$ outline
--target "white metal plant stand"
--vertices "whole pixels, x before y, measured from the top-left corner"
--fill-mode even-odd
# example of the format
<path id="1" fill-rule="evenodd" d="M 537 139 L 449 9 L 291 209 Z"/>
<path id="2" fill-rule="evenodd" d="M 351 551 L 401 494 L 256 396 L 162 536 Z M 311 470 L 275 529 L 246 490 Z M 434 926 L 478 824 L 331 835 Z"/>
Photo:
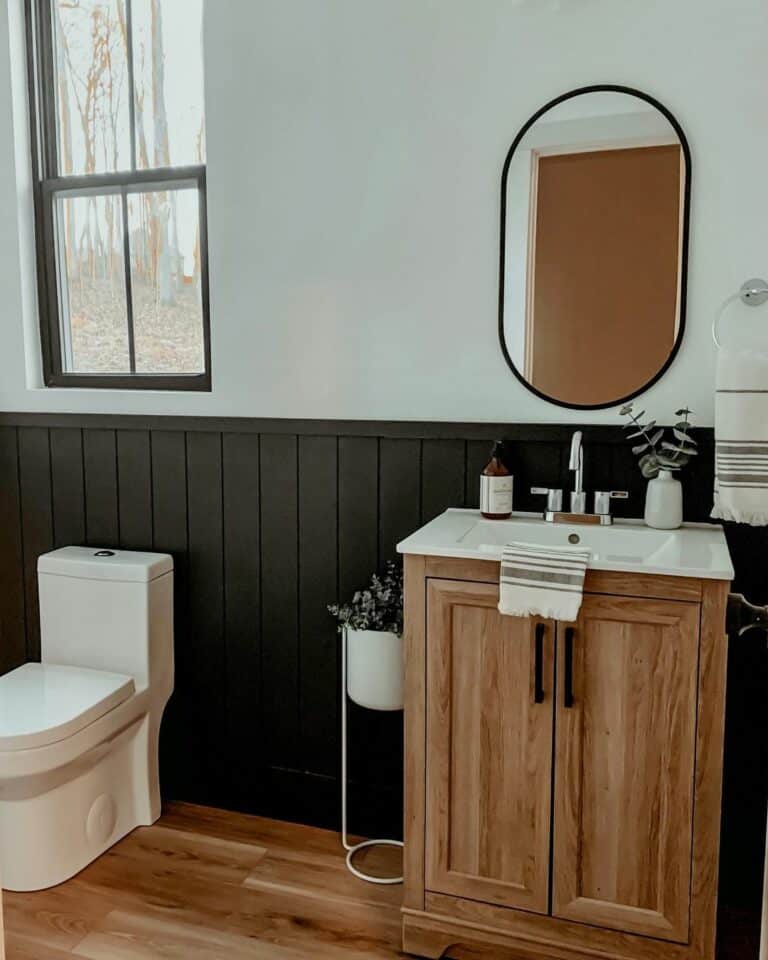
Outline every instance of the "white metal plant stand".
<path id="1" fill-rule="evenodd" d="M 768 844 L 767 844 L 765 864 L 763 896 L 762 919 L 761 941 L 759 958 L 762 960 L 768 960 Z"/>
<path id="2" fill-rule="evenodd" d="M 363 849 L 378 846 L 386 846 L 403 848 L 404 844 L 400 841 L 385 839 L 370 839 L 354 845 L 349 843 L 347 827 L 347 777 L 348 773 L 347 758 L 348 714 L 348 647 L 347 630 L 344 628 L 342 647 L 342 709 L 341 732 L 342 748 L 341 765 L 342 793 L 342 845 L 347 852 L 346 863 L 349 870 L 353 875 L 366 882 L 382 885 L 398 884 L 403 882 L 403 876 L 393 877 L 377 877 L 367 874 L 356 867 L 353 861 L 356 854 Z"/>

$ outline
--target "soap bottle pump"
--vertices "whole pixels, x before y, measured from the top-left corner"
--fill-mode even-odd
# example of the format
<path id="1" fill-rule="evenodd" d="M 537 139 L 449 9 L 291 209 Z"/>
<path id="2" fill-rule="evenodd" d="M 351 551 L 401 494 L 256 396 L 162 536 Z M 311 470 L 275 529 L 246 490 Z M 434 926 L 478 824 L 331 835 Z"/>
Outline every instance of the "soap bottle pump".
<path id="1" fill-rule="evenodd" d="M 492 449 L 490 459 L 482 471 L 480 481 L 480 510 L 483 517 L 487 519 L 506 519 L 511 516 L 513 504 L 513 478 L 503 461 L 503 441 L 496 441 Z"/>

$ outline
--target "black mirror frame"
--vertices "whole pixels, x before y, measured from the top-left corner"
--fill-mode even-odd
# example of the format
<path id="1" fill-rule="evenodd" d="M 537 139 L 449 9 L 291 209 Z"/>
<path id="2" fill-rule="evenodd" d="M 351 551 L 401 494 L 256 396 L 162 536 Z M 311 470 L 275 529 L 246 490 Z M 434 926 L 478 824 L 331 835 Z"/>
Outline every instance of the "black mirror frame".
<path id="1" fill-rule="evenodd" d="M 691 154 L 689 144 L 680 124 L 670 110 L 652 96 L 631 87 L 611 84 L 595 84 L 574 89 L 548 102 L 532 115 L 519 131 L 506 156 L 502 170 L 501 189 L 498 332 L 502 352 L 509 367 L 518 380 L 533 394 L 550 403 L 563 408 L 583 410 L 606 409 L 620 405 L 636 397 L 654 385 L 668 370 L 678 354 L 685 333 L 690 220 L 691 180 Z M 577 404 L 555 399 L 540 391 L 527 381 L 515 365 L 507 347 L 504 332 L 504 308 L 506 207 L 507 181 L 512 158 L 523 137 L 539 118 L 559 104 L 575 97 L 595 92 L 613 92 L 631 95 L 652 105 L 669 121 L 680 141 L 685 162 L 686 180 L 685 184 L 681 252 L 680 289 L 680 312 L 677 336 L 666 361 L 653 377 L 637 389 L 624 396 L 606 403 L 590 404 Z"/>

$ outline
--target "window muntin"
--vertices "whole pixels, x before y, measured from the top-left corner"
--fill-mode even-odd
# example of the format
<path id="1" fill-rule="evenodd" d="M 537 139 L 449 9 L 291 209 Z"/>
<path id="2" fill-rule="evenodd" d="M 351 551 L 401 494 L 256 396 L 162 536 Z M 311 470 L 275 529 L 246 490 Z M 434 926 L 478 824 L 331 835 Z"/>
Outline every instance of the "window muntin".
<path id="1" fill-rule="evenodd" d="M 204 126 L 201 37 L 203 0 L 28 0 L 30 53 L 38 194 L 36 198 L 42 335 L 46 382 L 51 385 L 210 389 Z"/>

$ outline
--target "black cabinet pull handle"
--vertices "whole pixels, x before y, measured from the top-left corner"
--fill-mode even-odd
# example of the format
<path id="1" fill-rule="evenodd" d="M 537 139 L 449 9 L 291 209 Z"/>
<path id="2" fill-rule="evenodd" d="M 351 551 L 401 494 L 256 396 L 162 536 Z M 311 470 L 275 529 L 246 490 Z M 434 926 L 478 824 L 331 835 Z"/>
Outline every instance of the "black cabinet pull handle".
<path id="1" fill-rule="evenodd" d="M 572 708 L 574 704 L 573 683 L 573 644 L 575 632 L 574 628 L 568 627 L 565 631 L 564 672 L 564 708 Z"/>
<path id="2" fill-rule="evenodd" d="M 543 685 L 543 643 L 546 630 L 546 625 L 542 623 L 537 623 L 535 629 L 535 652 L 534 675 L 534 701 L 538 704 L 543 703 L 545 698 L 545 693 Z"/>

